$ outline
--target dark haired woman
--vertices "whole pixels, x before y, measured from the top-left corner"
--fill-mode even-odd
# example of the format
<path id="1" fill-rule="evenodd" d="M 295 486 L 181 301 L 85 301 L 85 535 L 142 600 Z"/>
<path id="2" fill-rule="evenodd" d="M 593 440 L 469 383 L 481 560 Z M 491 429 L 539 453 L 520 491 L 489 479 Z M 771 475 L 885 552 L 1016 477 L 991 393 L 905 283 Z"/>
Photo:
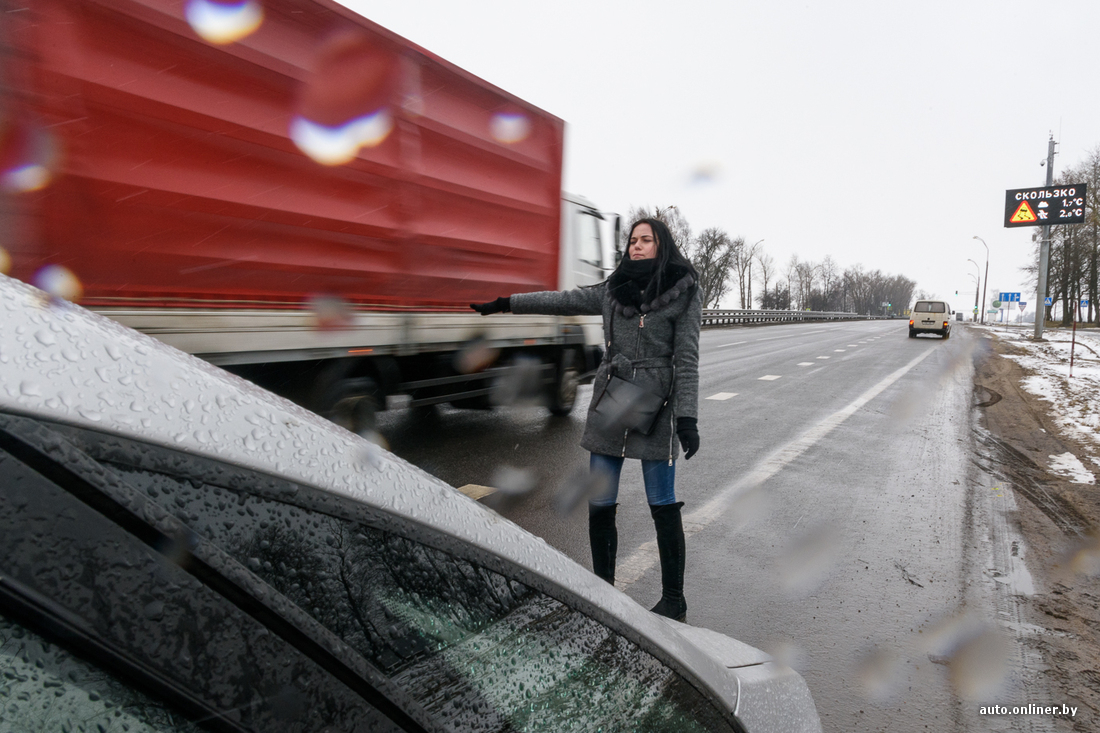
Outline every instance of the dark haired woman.
<path id="1" fill-rule="evenodd" d="M 632 224 L 626 255 L 611 276 L 602 283 L 569 291 L 549 291 L 517 294 L 471 307 L 483 315 L 502 312 L 555 315 L 602 315 L 607 350 L 595 376 L 592 400 L 581 445 L 591 452 L 590 469 L 606 477 L 607 491 L 589 501 L 589 529 L 594 573 L 613 585 L 617 547 L 615 520 L 619 479 L 624 458 L 641 459 L 648 502 L 656 529 L 662 576 L 662 598 L 651 611 L 681 621 L 687 616 L 683 590 L 685 551 L 680 502 L 676 501 L 674 490 L 675 462 L 678 455 L 677 436 L 688 460 L 700 447 L 697 426 L 698 378 L 698 345 L 702 306 L 695 269 L 677 247 L 665 223 L 647 217 Z M 648 434 L 595 418 L 595 409 L 614 374 L 658 395 L 670 395 Z"/>

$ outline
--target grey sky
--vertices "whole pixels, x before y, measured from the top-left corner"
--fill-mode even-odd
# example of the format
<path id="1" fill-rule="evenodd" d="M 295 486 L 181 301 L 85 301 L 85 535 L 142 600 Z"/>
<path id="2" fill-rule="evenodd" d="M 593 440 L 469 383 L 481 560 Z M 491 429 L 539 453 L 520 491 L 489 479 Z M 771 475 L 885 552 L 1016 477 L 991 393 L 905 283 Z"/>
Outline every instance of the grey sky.
<path id="1" fill-rule="evenodd" d="M 990 288 L 1022 290 L 1020 268 L 1032 260 L 1031 228 L 1003 229 L 1004 190 L 1044 184 L 1048 134 L 1060 142 L 1055 174 L 1100 145 L 1100 94 L 1086 85 L 1097 69 L 1096 34 L 1100 24 L 1100 3 L 1095 0 L 969 0 L 784 2 L 577 2 L 529 3 L 494 0 L 341 0 L 346 6 L 513 94 L 567 120 L 565 189 L 587 196 L 603 208 L 625 213 L 630 205 L 677 204 L 697 231 L 713 225 L 762 244 L 781 266 L 794 254 L 817 262 L 829 253 L 842 268 L 854 264 L 916 279 L 918 286 L 967 310 L 974 304 L 971 258 L 985 266 L 985 248 L 971 237 L 979 234 L 990 246 Z"/>

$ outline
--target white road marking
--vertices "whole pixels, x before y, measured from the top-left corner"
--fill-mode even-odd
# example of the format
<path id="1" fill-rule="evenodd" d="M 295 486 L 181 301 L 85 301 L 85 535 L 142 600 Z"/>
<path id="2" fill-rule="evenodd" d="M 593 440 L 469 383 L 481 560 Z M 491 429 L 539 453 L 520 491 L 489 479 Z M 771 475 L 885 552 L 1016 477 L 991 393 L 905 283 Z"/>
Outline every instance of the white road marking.
<path id="1" fill-rule="evenodd" d="M 819 442 L 852 415 L 914 368 L 934 351 L 935 347 L 930 348 L 871 387 L 849 404 L 820 421 L 800 436 L 777 450 L 757 464 L 742 477 L 729 485 L 700 507 L 683 516 L 684 533 L 689 537 L 701 531 L 724 514 L 739 497 L 761 485 Z M 616 587 L 625 591 L 658 562 L 656 540 L 642 544 L 616 568 Z"/>
<path id="2" fill-rule="evenodd" d="M 832 357 L 826 356 L 818 356 L 817 359 L 828 359 Z"/>
<path id="3" fill-rule="evenodd" d="M 843 353 L 847 350 L 843 349 L 834 349 L 834 352 L 841 353 Z"/>
<path id="4" fill-rule="evenodd" d="M 852 348 L 856 348 L 857 346 L 857 344 L 848 344 L 847 346 Z"/>
<path id="5" fill-rule="evenodd" d="M 726 344 L 716 346 L 715 348 L 723 348 L 731 346 L 739 345 L 747 343 L 746 341 L 740 341 L 742 342 L 737 342 Z"/>
<path id="6" fill-rule="evenodd" d="M 759 378 L 757 380 L 773 381 L 781 378 L 781 375 L 766 375 Z"/>
<path id="7" fill-rule="evenodd" d="M 802 362 L 797 364 L 799 366 L 811 366 L 814 364 L 811 362 Z"/>
<path id="8" fill-rule="evenodd" d="M 737 395 L 738 393 L 719 392 L 714 395 L 704 398 L 710 400 L 727 400 Z"/>

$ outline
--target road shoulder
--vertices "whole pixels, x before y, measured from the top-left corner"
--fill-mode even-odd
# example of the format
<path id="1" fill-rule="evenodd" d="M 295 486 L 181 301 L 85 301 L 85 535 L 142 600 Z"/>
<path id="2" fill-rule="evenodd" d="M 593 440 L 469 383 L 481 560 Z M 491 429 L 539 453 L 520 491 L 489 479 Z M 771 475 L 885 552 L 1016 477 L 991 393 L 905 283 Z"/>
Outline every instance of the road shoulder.
<path id="1" fill-rule="evenodd" d="M 1023 599 L 1029 622 L 1042 630 L 1028 636 L 1027 643 L 1040 653 L 1046 665 L 1044 672 L 1052 700 L 1079 708 L 1075 719 L 1055 719 L 1055 730 L 1092 731 L 1100 719 L 1100 589 L 1095 578 L 1100 566 L 1100 549 L 1096 528 L 1100 526 L 1100 510 L 1096 485 L 1077 483 L 1050 470 L 1051 458 L 1069 453 L 1087 461 L 1088 451 L 1073 436 L 1060 432 L 1048 403 L 1022 389 L 1022 381 L 1029 375 L 1026 369 L 1009 357 L 1023 352 L 1009 342 L 994 337 L 976 356 L 974 404 L 981 414 L 980 425 L 985 429 L 976 436 L 977 460 L 996 477 L 1009 484 L 1019 498 L 1012 516 L 1028 548 L 1026 560 L 1035 582 L 1035 594 Z"/>

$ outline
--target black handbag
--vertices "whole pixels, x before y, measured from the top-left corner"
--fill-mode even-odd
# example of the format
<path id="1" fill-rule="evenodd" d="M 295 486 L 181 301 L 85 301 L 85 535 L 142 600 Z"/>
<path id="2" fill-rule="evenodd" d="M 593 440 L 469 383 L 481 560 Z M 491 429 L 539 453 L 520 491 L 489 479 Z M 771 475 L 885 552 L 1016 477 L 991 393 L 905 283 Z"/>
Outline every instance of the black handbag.
<path id="1" fill-rule="evenodd" d="M 673 372 L 673 381 L 670 385 L 668 394 L 662 396 L 615 374 L 611 374 L 603 393 L 592 410 L 593 417 L 601 421 L 606 428 L 632 430 L 647 435 L 652 433 L 659 415 L 671 396 L 675 379 L 675 372 Z M 607 359 L 611 362 L 611 346 L 613 342 L 614 311 L 610 318 L 610 334 Z"/>

